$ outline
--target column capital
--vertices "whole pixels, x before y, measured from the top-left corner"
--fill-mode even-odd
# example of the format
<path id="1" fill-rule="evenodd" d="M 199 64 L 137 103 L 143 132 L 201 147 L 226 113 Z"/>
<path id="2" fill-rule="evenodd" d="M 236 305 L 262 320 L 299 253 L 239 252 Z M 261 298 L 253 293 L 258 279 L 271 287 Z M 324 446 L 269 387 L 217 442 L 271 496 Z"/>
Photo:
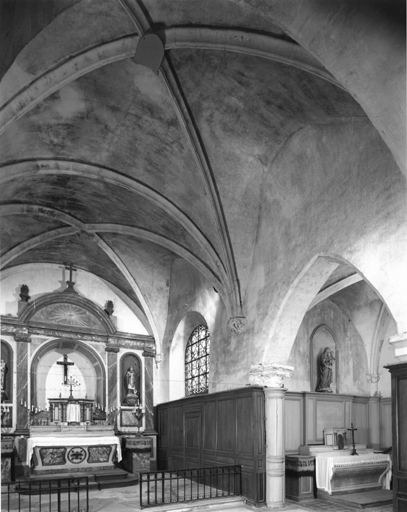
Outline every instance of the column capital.
<path id="1" fill-rule="evenodd" d="M 378 383 L 380 379 L 380 375 L 378 374 L 372 373 L 367 375 L 367 379 L 368 383 L 373 383 L 371 384 Z"/>
<path id="2" fill-rule="evenodd" d="M 403 332 L 390 337 L 388 341 L 394 347 L 395 353 L 395 357 L 402 361 L 407 361 L 407 332 Z"/>
<path id="3" fill-rule="evenodd" d="M 121 349 L 117 346 L 111 346 L 108 344 L 107 346 L 106 344 L 105 351 L 107 352 L 114 353 L 118 353 L 120 350 Z"/>
<path id="4" fill-rule="evenodd" d="M 249 373 L 249 385 L 257 385 L 265 387 L 280 388 L 284 388 L 284 379 L 290 377 L 291 373 L 294 368 L 291 366 L 284 365 L 277 363 L 272 363 L 268 364 L 259 364 L 251 365 Z"/>
<path id="5" fill-rule="evenodd" d="M 228 326 L 230 330 L 234 333 L 238 335 L 242 334 L 245 330 L 246 329 L 247 321 L 246 317 L 242 316 L 237 316 L 229 318 L 228 322 Z"/>
<path id="6" fill-rule="evenodd" d="M 14 337 L 15 341 L 22 342 L 30 343 L 31 339 L 28 328 L 26 327 L 16 327 L 14 331 Z"/>

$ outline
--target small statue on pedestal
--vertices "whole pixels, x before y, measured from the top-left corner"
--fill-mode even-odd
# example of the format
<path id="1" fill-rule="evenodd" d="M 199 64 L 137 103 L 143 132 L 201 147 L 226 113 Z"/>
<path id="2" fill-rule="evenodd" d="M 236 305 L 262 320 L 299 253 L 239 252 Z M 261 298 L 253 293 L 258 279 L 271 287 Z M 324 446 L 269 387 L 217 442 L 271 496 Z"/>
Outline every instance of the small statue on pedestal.
<path id="1" fill-rule="evenodd" d="M 316 390 L 318 392 L 328 393 L 332 393 L 330 386 L 333 380 L 333 372 L 332 368 L 334 360 L 335 360 L 334 353 L 329 347 L 326 347 L 321 357 L 319 369 L 319 383 Z"/>

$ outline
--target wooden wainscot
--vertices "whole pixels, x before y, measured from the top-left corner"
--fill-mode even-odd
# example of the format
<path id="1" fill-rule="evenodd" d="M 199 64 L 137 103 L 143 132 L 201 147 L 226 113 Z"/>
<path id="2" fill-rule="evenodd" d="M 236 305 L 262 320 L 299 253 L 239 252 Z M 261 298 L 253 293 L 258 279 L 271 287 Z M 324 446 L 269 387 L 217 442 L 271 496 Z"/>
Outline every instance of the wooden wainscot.
<path id="1" fill-rule="evenodd" d="M 314 499 L 315 475 L 315 457 L 308 455 L 288 455 L 285 457 L 286 471 L 286 498 L 301 502 Z"/>

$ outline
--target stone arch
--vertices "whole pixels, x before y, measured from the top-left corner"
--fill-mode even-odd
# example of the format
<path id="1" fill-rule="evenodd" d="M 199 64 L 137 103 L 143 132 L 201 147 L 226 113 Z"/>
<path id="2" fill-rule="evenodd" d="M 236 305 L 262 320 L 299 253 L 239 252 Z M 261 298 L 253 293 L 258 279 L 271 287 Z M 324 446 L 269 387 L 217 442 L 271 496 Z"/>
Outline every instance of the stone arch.
<path id="1" fill-rule="evenodd" d="M 174 334 L 171 344 L 169 355 L 169 399 L 172 400 L 185 397 L 185 369 L 184 365 L 185 357 L 185 350 L 189 337 L 193 330 L 193 329 L 202 324 L 207 326 L 207 322 L 200 312 L 190 311 L 179 322 Z"/>
<path id="2" fill-rule="evenodd" d="M 355 266 L 340 256 L 327 254 L 318 254 L 313 257 L 303 268 L 293 280 L 285 283 L 280 292 L 279 300 L 280 304 L 272 325 L 269 342 L 263 356 L 263 365 L 272 362 L 286 364 L 298 331 L 305 314 L 323 285 L 335 269 L 341 264 L 347 265 L 360 275 L 365 282 L 371 287 L 384 304 L 387 304 L 379 292 Z"/>
<path id="3" fill-rule="evenodd" d="M 37 351 L 33 354 L 30 367 L 31 383 L 31 404 L 36 407 L 44 404 L 37 401 L 42 398 L 38 396 L 37 383 L 38 367 L 42 358 L 52 351 L 60 351 L 61 356 L 65 352 L 75 352 L 80 354 L 86 358 L 94 369 L 96 382 L 95 385 L 95 396 L 90 398 L 94 398 L 95 402 L 100 404 L 102 408 L 106 408 L 106 372 L 104 362 L 98 353 L 92 348 L 83 342 L 68 337 L 66 338 L 59 338 L 45 343 L 40 346 Z"/>
<path id="4" fill-rule="evenodd" d="M 89 300 L 74 293 L 62 293 L 53 293 L 42 296 L 28 304 L 21 313 L 19 319 L 25 323 L 29 323 L 38 316 L 41 310 L 52 305 L 72 305 L 87 311 L 96 321 L 99 326 L 99 329 L 109 334 L 113 334 L 116 332 L 116 328 L 111 320 L 101 307 Z"/>

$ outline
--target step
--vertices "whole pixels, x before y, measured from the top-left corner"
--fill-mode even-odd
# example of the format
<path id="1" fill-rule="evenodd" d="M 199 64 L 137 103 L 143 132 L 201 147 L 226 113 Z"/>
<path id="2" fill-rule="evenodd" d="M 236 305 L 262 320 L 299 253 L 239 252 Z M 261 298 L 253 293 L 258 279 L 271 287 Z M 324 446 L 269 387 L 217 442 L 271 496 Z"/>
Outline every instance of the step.
<path id="1" fill-rule="evenodd" d="M 230 509 L 231 508 L 236 509 L 241 508 L 247 511 L 246 503 L 246 499 L 240 496 L 233 496 L 225 498 L 217 498 L 175 503 L 144 507 L 146 512 L 174 512 L 172 511 L 181 512 L 192 512 L 210 510 Z"/>
<path id="2" fill-rule="evenodd" d="M 100 482 L 98 482 L 98 486 L 99 490 L 106 489 L 123 487 L 132 486 L 137 486 L 139 481 L 137 475 L 133 475 L 121 480 L 117 479 L 109 480 L 104 480 Z"/>

